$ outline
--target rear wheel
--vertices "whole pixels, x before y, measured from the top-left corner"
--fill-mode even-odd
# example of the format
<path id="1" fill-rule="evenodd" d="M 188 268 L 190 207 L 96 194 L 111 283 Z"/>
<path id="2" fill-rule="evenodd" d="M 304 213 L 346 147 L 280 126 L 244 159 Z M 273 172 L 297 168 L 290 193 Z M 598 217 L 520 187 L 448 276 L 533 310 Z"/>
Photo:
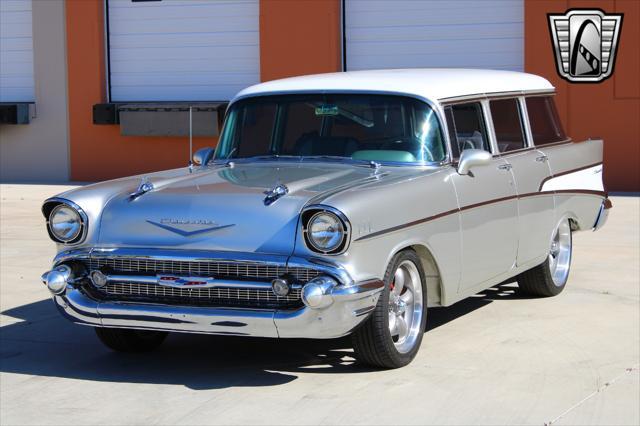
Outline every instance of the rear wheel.
<path id="1" fill-rule="evenodd" d="M 162 344 L 168 333 L 160 331 L 152 331 L 128 329 L 106 328 L 95 328 L 95 332 L 103 344 L 115 351 L 122 352 L 135 353 L 152 351 Z"/>
<path id="2" fill-rule="evenodd" d="M 571 227 L 568 219 L 564 219 L 557 227 L 550 245 L 549 253 L 544 263 L 521 274 L 517 278 L 518 285 L 521 291 L 534 296 L 548 297 L 557 295 L 564 290 L 569 275 L 572 253 L 572 242 Z"/>
<path id="3" fill-rule="evenodd" d="M 360 328 L 353 333 L 352 340 L 356 359 L 363 363 L 382 368 L 398 368 L 409 364 L 417 354 L 423 337 L 426 323 L 426 291 L 425 280 L 420 261 L 416 253 L 412 250 L 405 250 L 394 256 L 385 273 L 385 287 L 372 314 Z"/>

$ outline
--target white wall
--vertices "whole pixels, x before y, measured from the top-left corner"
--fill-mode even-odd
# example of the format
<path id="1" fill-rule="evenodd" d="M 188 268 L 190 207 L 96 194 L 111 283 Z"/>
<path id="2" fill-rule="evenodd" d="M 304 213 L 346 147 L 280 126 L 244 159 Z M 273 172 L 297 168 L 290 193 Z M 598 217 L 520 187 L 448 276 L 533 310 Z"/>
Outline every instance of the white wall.
<path id="1" fill-rule="evenodd" d="M 34 94 L 36 116 L 28 125 L 0 125 L 0 182 L 20 181 L 44 181 L 48 182 L 67 181 L 69 177 L 67 80 L 66 71 L 65 10 L 63 0 L 33 0 L 33 24 L 34 68 L 35 83 Z"/>

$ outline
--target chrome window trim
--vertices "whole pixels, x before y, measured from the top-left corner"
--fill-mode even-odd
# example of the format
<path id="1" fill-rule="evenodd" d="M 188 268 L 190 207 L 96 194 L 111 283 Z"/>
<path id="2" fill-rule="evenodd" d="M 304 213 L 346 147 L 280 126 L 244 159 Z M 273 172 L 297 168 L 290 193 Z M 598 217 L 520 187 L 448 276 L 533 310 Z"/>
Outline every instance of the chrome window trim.
<path id="1" fill-rule="evenodd" d="M 470 102 L 474 100 L 478 101 L 488 99 L 494 99 L 525 96 L 554 96 L 556 93 L 555 89 L 543 89 L 539 90 L 528 90 L 520 91 L 498 92 L 479 93 L 439 99 L 439 102 L 444 106 L 446 106 L 457 103 L 463 103 Z"/>
<path id="2" fill-rule="evenodd" d="M 518 102 L 520 107 L 521 115 L 523 122 L 526 139 L 527 147 L 531 148 L 535 148 L 532 135 L 527 106 L 524 96 L 518 97 Z"/>
<path id="3" fill-rule="evenodd" d="M 66 246 L 72 246 L 80 244 L 86 239 L 89 223 L 88 216 L 81 207 L 72 201 L 59 197 L 51 197 L 44 201 L 42 208 L 43 217 L 45 217 L 47 230 L 51 239 L 58 244 Z M 55 237 L 50 228 L 50 224 L 49 222 L 50 216 L 54 209 L 60 204 L 64 204 L 78 212 L 81 220 L 81 231 L 79 235 L 73 239 L 66 242 Z M 45 211 L 45 207 L 51 204 L 55 204 L 51 209 L 48 214 Z"/>
<path id="4" fill-rule="evenodd" d="M 480 101 L 482 108 L 484 119 L 485 125 L 487 129 L 487 135 L 489 139 L 489 144 L 491 152 L 494 157 L 500 155 L 500 153 L 497 142 L 493 120 L 491 113 L 490 104 L 490 99 L 485 98 Z"/>

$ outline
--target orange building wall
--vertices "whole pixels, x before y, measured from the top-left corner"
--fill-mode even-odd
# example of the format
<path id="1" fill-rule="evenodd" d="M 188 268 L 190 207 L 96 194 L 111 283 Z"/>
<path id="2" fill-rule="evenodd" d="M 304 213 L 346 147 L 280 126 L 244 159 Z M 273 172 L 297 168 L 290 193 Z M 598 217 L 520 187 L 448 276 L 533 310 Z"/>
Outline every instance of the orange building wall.
<path id="1" fill-rule="evenodd" d="M 341 45 L 342 41 L 341 26 L 341 0 L 260 0 L 260 47 L 261 80 L 265 81 L 299 75 L 341 71 Z"/>
<path id="2" fill-rule="evenodd" d="M 66 5 L 69 117 L 69 140 L 71 180 L 82 181 L 96 181 L 171 168 L 186 166 L 189 160 L 188 137 L 140 137 L 120 136 L 120 125 L 93 125 L 92 120 L 92 109 L 94 104 L 106 102 L 106 70 L 104 44 L 104 0 L 67 0 Z M 194 150 L 204 146 L 215 145 L 217 138 L 194 138 Z"/>
<path id="3" fill-rule="evenodd" d="M 548 78 L 558 90 L 557 104 L 567 132 L 575 141 L 600 137 L 604 138 L 604 171 L 605 185 L 609 191 L 640 191 L 640 0 L 583 1 L 525 0 L 525 70 Z M 547 13 L 563 13 L 570 8 L 600 8 L 609 13 L 624 13 L 621 36 L 613 75 L 603 82 L 595 84 L 582 84 L 570 83 L 560 78 L 557 74 L 547 20 Z"/>

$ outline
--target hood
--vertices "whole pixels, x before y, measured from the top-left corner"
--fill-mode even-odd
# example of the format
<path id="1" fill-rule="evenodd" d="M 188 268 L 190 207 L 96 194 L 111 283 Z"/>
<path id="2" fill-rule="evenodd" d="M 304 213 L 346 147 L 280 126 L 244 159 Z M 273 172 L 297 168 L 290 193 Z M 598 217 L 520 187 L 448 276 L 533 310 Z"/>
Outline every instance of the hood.
<path id="1" fill-rule="evenodd" d="M 129 188 L 111 199 L 104 208 L 97 243 L 103 247 L 140 247 L 196 249 L 284 254 L 290 254 L 293 250 L 300 211 L 306 204 L 319 202 L 326 196 L 376 179 L 375 170 L 351 165 L 324 163 L 306 164 L 268 163 L 236 164 L 232 167 L 211 167 L 166 178 L 152 176 L 149 180 L 155 188 L 133 199 L 130 195 L 136 188 Z M 289 192 L 270 204 L 265 202 L 266 194 L 279 185 L 285 185 Z"/>

